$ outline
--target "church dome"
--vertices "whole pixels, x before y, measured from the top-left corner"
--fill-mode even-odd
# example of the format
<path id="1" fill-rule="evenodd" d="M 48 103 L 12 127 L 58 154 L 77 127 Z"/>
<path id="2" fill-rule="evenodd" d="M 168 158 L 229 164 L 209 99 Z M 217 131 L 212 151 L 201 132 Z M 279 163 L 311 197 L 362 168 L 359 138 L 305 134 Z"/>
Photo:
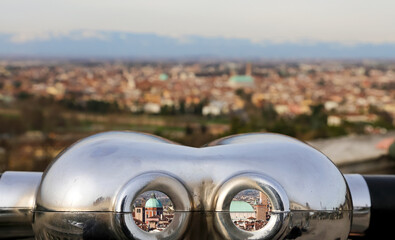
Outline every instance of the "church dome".
<path id="1" fill-rule="evenodd" d="M 253 207 L 248 203 L 243 201 L 232 201 L 230 207 L 230 212 L 244 212 L 242 213 L 252 212 L 253 214 L 254 210 Z"/>
<path id="2" fill-rule="evenodd" d="M 145 207 L 146 208 L 163 208 L 162 204 L 158 199 L 157 200 L 155 195 L 154 192 L 151 196 L 151 198 L 146 202 Z"/>
<path id="3" fill-rule="evenodd" d="M 250 76 L 246 75 L 234 75 L 236 76 L 232 76 L 229 80 L 230 82 L 239 83 L 246 83 L 253 84 L 254 82 L 254 78 Z"/>

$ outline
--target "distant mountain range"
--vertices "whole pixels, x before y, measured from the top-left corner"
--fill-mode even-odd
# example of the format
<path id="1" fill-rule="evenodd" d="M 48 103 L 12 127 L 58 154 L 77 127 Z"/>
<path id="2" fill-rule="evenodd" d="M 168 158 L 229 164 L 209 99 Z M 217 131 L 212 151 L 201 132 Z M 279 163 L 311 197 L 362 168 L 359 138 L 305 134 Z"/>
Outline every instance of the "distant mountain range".
<path id="1" fill-rule="evenodd" d="M 232 58 L 249 59 L 253 58 L 264 59 L 287 59 L 300 58 L 317 59 L 322 58 L 351 59 L 372 58 L 395 59 L 395 43 L 377 44 L 357 44 L 353 45 L 329 42 L 301 43 L 280 43 L 266 42 L 258 43 L 245 39 L 210 38 L 195 36 L 187 36 L 180 39 L 150 34 L 145 34 L 101 31 L 88 34 L 83 31 L 76 31 L 66 34 L 49 36 L 38 38 L 25 39 L 9 34 L 0 34 L 0 57 L 49 57 L 72 58 L 123 58 L 140 59 L 163 58 Z"/>

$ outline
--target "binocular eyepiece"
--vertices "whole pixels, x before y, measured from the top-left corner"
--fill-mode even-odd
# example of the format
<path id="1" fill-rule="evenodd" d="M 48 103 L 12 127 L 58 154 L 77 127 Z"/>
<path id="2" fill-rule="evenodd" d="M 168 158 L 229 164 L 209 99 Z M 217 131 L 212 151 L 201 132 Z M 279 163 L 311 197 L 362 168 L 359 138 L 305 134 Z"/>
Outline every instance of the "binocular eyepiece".
<path id="1" fill-rule="evenodd" d="M 30 172 L 4 172 L 0 179 L 0 238 L 34 237 L 38 239 L 332 239 L 348 239 L 350 234 L 354 236 L 362 235 L 369 231 L 374 204 L 369 184 L 377 181 L 358 175 L 343 175 L 325 155 L 305 143 L 283 135 L 264 133 L 253 133 L 232 136 L 217 140 L 201 148 L 186 147 L 153 135 L 131 132 L 109 132 L 99 134 L 83 139 L 62 152 L 51 164 L 44 173 Z M 133 204 L 137 197 L 145 192 L 154 190 L 164 193 L 170 198 L 174 206 L 174 219 L 163 231 L 145 232 L 137 226 L 134 220 Z M 255 231 L 246 231 L 237 227 L 232 220 L 230 212 L 233 196 L 246 189 L 253 189 L 264 193 L 270 202 L 270 217 L 265 226 Z"/>

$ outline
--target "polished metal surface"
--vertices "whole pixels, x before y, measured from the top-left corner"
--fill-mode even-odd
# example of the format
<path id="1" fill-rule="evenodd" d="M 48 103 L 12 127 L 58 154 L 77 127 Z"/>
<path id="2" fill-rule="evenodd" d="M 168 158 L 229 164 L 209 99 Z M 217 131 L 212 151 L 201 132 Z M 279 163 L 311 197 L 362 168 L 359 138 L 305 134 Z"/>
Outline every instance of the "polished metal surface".
<path id="1" fill-rule="evenodd" d="M 35 205 L 36 193 L 41 181 L 42 173 L 30 172 L 4 172 L 0 178 L 0 238 L 23 237 L 34 236 L 31 223 L 33 219 L 33 215 L 32 211 Z"/>
<path id="2" fill-rule="evenodd" d="M 352 211 L 351 197 L 343 176 L 331 161 L 320 152 L 300 141 L 283 135 L 262 133 L 237 135 L 215 141 L 202 148 L 195 148 L 178 145 L 164 139 L 147 134 L 128 132 L 108 132 L 89 137 L 78 142 L 58 156 L 44 174 L 38 192 L 34 212 L 33 226 L 37 239 L 296 239 L 347 239 L 351 227 Z M 144 232 L 135 225 L 132 218 L 131 205 L 139 194 L 149 190 L 158 190 L 169 196 L 175 207 L 175 219 L 163 232 L 153 234 Z M 237 228 L 231 221 L 229 211 L 230 202 L 234 195 L 245 189 L 254 189 L 265 192 L 272 203 L 273 209 L 269 223 L 263 228 L 254 232 L 248 232 Z"/>
<path id="3" fill-rule="evenodd" d="M 182 239 L 183 234 L 186 232 L 190 222 L 191 202 L 190 196 L 183 185 L 176 179 L 166 174 L 152 172 L 148 172 L 134 178 L 126 184 L 118 194 L 115 205 L 115 212 L 120 214 L 115 219 L 116 223 L 112 225 L 119 227 L 118 230 L 127 236 L 132 239 Z M 146 191 L 150 191 L 153 190 L 164 192 L 172 201 L 177 212 L 175 214 L 171 224 L 161 232 L 157 233 L 150 233 L 140 230 L 134 222 L 132 214 L 132 208 L 135 198 Z"/>
<path id="4" fill-rule="evenodd" d="M 216 215 L 215 223 L 217 227 L 223 235 L 224 239 L 276 239 L 283 233 L 284 228 L 288 227 L 290 212 L 289 200 L 285 191 L 275 180 L 263 175 L 250 173 L 248 174 L 243 174 L 235 176 L 231 179 L 222 185 L 218 192 L 216 202 L 216 212 L 221 213 Z M 236 227 L 230 217 L 229 210 L 231 202 L 234 196 L 245 189 L 255 189 L 265 193 L 270 200 L 272 205 L 271 218 L 267 225 L 263 228 L 259 230 L 251 232 L 243 231 Z"/>
<path id="5" fill-rule="evenodd" d="M 30 209 L 34 207 L 37 189 L 41 181 L 42 173 L 40 172 L 18 172 L 10 171 L 2 174 L 0 178 L 0 192 L 5 194 L 0 194 L 0 208 L 3 209 L 7 208 Z"/>
<path id="6" fill-rule="evenodd" d="M 351 195 L 353 204 L 353 220 L 351 230 L 352 233 L 364 233 L 368 229 L 370 222 L 371 201 L 369 189 L 367 184 L 365 180 L 361 175 L 357 174 L 345 174 L 345 178 L 350 190 Z"/>

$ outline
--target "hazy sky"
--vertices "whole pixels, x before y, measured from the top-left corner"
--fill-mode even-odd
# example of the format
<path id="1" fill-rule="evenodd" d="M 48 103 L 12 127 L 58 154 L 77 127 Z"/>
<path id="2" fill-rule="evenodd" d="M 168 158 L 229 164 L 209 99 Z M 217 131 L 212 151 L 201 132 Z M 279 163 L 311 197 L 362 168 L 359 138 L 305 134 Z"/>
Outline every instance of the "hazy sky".
<path id="1" fill-rule="evenodd" d="M 298 42 L 333 41 L 345 43 L 395 43 L 395 0 L 389 0 L 242 0 L 133 0 L 114 0 L 108 1 L 86 0 L 0 0 L 0 33 L 13 33 L 15 41 L 26 41 L 39 38 L 43 39 L 58 35 L 64 35 L 73 30 L 86 30 L 87 36 L 95 36 L 95 30 L 101 30 L 122 31 L 140 33 L 152 33 L 179 38 L 189 35 L 196 35 L 208 37 L 244 38 L 254 41 Z"/>

